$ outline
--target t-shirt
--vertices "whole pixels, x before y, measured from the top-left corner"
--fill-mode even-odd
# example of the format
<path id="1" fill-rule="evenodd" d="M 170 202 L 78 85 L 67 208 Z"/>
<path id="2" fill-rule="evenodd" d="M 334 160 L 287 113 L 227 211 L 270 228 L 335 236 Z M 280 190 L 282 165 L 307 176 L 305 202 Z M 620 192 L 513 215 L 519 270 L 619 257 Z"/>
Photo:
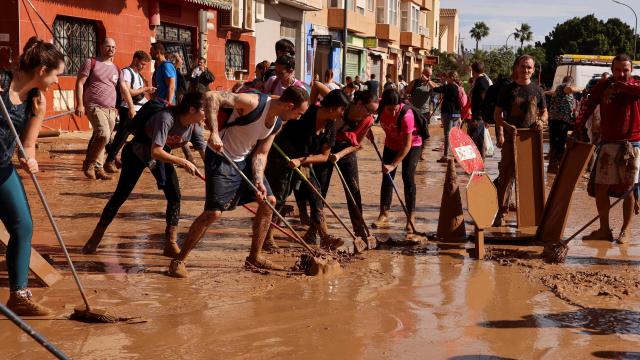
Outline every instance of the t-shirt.
<path id="1" fill-rule="evenodd" d="M 459 102 L 459 88 L 456 84 L 452 83 L 448 83 L 433 89 L 434 92 L 441 93 L 443 94 L 443 96 L 441 108 L 441 112 L 447 114 L 459 114 L 461 109 Z"/>
<path id="2" fill-rule="evenodd" d="M 573 110 L 575 105 L 575 99 L 572 93 L 566 95 L 565 91 L 567 84 L 562 84 L 557 87 L 551 100 L 551 103 L 549 107 L 549 121 L 562 121 L 567 123 L 571 123 L 572 121 Z"/>
<path id="3" fill-rule="evenodd" d="M 432 96 L 432 89 L 428 81 L 421 79 L 415 79 L 414 84 L 411 95 L 411 102 L 414 107 L 418 109 L 423 115 L 429 112 L 430 101 Z"/>
<path id="4" fill-rule="evenodd" d="M 373 93 L 377 95 L 379 90 L 379 81 L 375 80 L 369 80 L 365 82 L 365 84 L 367 87 L 369 92 Z"/>
<path id="5" fill-rule="evenodd" d="M 166 100 L 169 92 L 169 87 L 166 83 L 166 79 L 176 78 L 176 92 L 178 87 L 177 78 L 177 73 L 175 67 L 170 61 L 166 60 L 161 64 L 160 64 L 156 70 L 154 75 L 156 82 L 156 96 Z M 176 100 L 175 94 L 171 102 L 175 104 Z"/>
<path id="6" fill-rule="evenodd" d="M 525 85 L 520 85 L 515 82 L 512 82 L 504 87 L 500 92 L 497 103 L 497 107 L 500 107 L 504 113 L 504 118 L 507 123 L 518 128 L 529 128 L 534 124 L 538 117 L 539 112 L 546 108 L 546 101 L 542 90 L 539 86 L 532 83 Z"/>
<path id="7" fill-rule="evenodd" d="M 113 63 L 109 64 L 96 59 L 94 68 L 91 71 L 91 57 L 84 62 L 79 71 L 79 75 L 87 76 L 83 90 L 83 105 L 86 107 L 99 107 L 116 108 L 116 87 L 118 83 L 118 68 Z"/>
<path id="8" fill-rule="evenodd" d="M 605 91 L 615 81 L 611 78 L 604 81 L 600 81 L 593 89 L 584 106 L 585 110 L 576 121 L 576 124 L 583 122 L 592 114 L 598 105 L 600 106 L 600 132 L 602 141 L 618 141 L 623 140 L 636 141 L 640 141 L 640 81 L 632 79 L 621 85 L 625 92 L 618 92 L 609 103 L 605 98 Z"/>
<path id="9" fill-rule="evenodd" d="M 394 116 L 383 111 L 379 117 L 380 123 L 385 133 L 385 146 L 396 152 L 401 151 L 405 144 L 405 139 L 407 134 L 412 133 L 412 147 L 418 146 L 422 146 L 422 138 L 418 135 L 418 130 L 415 125 L 415 121 L 413 111 L 407 111 L 405 115 L 401 120 L 401 127 L 398 129 L 397 116 Z M 402 103 L 400 109 L 406 106 Z"/>
<path id="10" fill-rule="evenodd" d="M 12 122 L 18 134 L 22 134 L 31 119 L 33 111 L 32 110 L 33 98 L 38 95 L 38 89 L 32 89 L 28 95 L 28 99 L 21 104 L 15 105 L 11 102 L 9 95 L 9 91 L 0 91 L 0 97 L 4 102 Z M 16 139 L 4 118 L 0 114 L 0 169 L 9 165 L 16 148 Z M 0 86 L 4 89 L 9 89 L 12 75 L 7 71 L 4 72 L 0 71 Z M 0 183 L 3 181 L 0 178 Z"/>
<path id="11" fill-rule="evenodd" d="M 471 110 L 473 118 L 479 118 L 482 116 L 482 112 L 483 96 L 491 85 L 490 81 L 486 75 L 482 75 L 477 78 L 474 82 L 471 94 Z"/>
<path id="12" fill-rule="evenodd" d="M 344 148 L 346 146 L 358 146 L 359 143 L 358 139 L 366 134 L 375 121 L 372 115 L 370 115 L 358 122 L 350 121 L 348 118 L 348 107 L 344 113 L 344 117 L 336 122 L 335 126 L 337 130 L 336 141 L 340 147 Z"/>
<path id="13" fill-rule="evenodd" d="M 283 92 L 287 89 L 287 86 L 284 86 L 280 80 L 275 76 L 271 76 L 267 81 L 264 87 L 263 92 L 267 94 L 281 96 Z M 295 86 L 306 90 L 306 88 L 301 81 L 296 79 L 291 86 Z"/>
<path id="14" fill-rule="evenodd" d="M 331 121 L 327 122 L 325 128 L 318 135 L 316 132 L 316 119 L 319 107 L 316 105 L 311 105 L 307 111 L 297 120 L 287 122 L 282 131 L 277 137 L 276 141 L 288 156 L 292 159 L 321 153 L 324 146 L 327 145 L 331 148 L 335 145 L 336 137 L 336 131 L 335 122 Z"/>
<path id="15" fill-rule="evenodd" d="M 126 82 L 129 88 L 135 90 L 142 88 L 144 85 L 144 81 L 139 73 L 134 70 L 129 66 L 121 71 L 120 76 L 122 81 Z M 140 109 L 142 105 L 146 103 L 147 101 L 146 97 L 144 97 L 136 103 L 134 98 L 134 105 L 136 112 Z M 128 105 L 124 98 L 123 98 L 120 105 L 121 107 L 128 108 Z"/>
<path id="16" fill-rule="evenodd" d="M 203 130 L 199 124 L 191 124 L 186 127 L 182 126 L 174 117 L 172 111 L 160 111 L 149 119 L 145 125 L 145 133 L 151 139 L 153 144 L 164 147 L 165 145 L 172 149 L 180 147 L 190 141 L 197 150 L 204 150 L 206 145 L 202 134 Z"/>

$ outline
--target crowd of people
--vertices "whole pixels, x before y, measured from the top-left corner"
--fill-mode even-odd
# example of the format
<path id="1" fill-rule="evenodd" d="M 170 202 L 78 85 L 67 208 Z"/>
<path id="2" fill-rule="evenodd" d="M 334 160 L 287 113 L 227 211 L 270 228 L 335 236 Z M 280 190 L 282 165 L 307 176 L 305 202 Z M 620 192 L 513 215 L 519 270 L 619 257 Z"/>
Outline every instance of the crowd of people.
<path id="1" fill-rule="evenodd" d="M 569 77 L 551 94 L 551 110 L 548 116 L 545 93 L 532 79 L 536 61 L 526 54 L 515 60 L 511 73 L 493 83 L 485 73 L 481 61 L 471 65 L 472 87 L 466 92 L 456 71 L 439 74 L 439 84 L 433 80 L 433 69 L 427 65 L 418 79 L 394 83 L 388 75 L 382 89 L 374 74 L 365 82 L 347 77 L 345 86 L 335 83 L 329 70 L 323 79 L 306 84 L 295 78 L 295 46 L 285 38 L 275 43 L 276 61 L 258 63 L 254 80 L 238 84 L 230 91 L 210 91 L 208 87 L 215 79 L 202 57 L 188 76 L 179 76 L 184 61 L 155 42 L 149 52 L 136 51 L 129 66 L 121 70 L 113 63 L 116 45 L 112 38 L 106 38 L 99 57 L 87 59 L 79 71 L 76 90 L 77 115 L 86 114 L 94 128 L 82 170 L 89 179 L 109 180 L 119 171 L 118 182 L 82 252 L 89 254 L 97 253 L 103 235 L 147 167 L 167 199 L 164 255 L 170 258 L 168 276 L 187 278 L 186 260 L 211 225 L 236 206 L 252 202 L 260 204 L 253 222 L 251 246 L 245 265 L 263 269 L 281 269 L 263 255 L 263 250 L 276 247 L 271 226 L 273 210 L 285 212 L 287 198 L 294 193 L 302 224 L 309 226 L 303 241 L 326 249 L 339 250 L 345 242 L 330 233 L 324 214 L 324 203 L 334 167 L 344 175 L 344 193 L 353 195 L 353 202 L 347 201 L 353 233 L 364 238 L 368 231 L 363 219 L 357 155 L 366 140 L 375 141 L 371 128 L 377 121 L 384 133 L 379 215 L 373 225 L 377 228 L 388 227 L 394 177 L 400 165 L 407 211 L 406 233 L 414 231 L 416 200 L 416 169 L 429 138 L 429 124 L 438 110 L 445 133 L 442 162 L 448 161 L 448 131 L 465 123 L 470 136 L 484 155 L 488 128 L 495 123 L 496 144 L 501 150 L 497 186 L 500 209 L 493 225 L 504 226 L 514 179 L 514 140 L 519 128 L 542 130 L 549 123 L 554 162 L 562 152 L 572 121 L 568 104 L 577 90 Z M 598 137 L 599 150 L 592 177 L 601 227 L 590 236 L 614 240 L 608 223 L 609 195 L 625 196 L 624 223 L 618 242 L 629 242 L 628 228 L 637 198 L 629 196 L 628 188 L 637 183 L 640 160 L 640 81 L 631 78 L 632 61 L 622 54 L 612 62 L 612 77 L 601 80 L 583 100 L 583 108 L 574 124 L 579 137 L 599 107 Z M 30 158 L 18 160 L 25 171 L 38 172 L 35 145 L 47 103 L 43 94 L 64 70 L 64 56 L 52 45 L 34 38 L 27 43 L 15 70 L 1 73 L 2 96 Z M 33 300 L 27 286 L 32 227 L 27 198 L 12 160 L 16 143 L 3 120 L 0 131 L 0 216 L 10 235 L 7 259 L 11 292 L 8 306 L 20 315 L 45 315 L 50 311 Z M 181 196 L 176 166 L 205 180 L 203 212 L 192 222 L 183 245 L 177 242 Z M 140 74 L 153 58 L 155 69 L 151 86 Z M 190 143 L 204 162 L 204 175 L 191 155 Z M 184 158 L 171 153 L 178 147 L 184 150 Z"/>

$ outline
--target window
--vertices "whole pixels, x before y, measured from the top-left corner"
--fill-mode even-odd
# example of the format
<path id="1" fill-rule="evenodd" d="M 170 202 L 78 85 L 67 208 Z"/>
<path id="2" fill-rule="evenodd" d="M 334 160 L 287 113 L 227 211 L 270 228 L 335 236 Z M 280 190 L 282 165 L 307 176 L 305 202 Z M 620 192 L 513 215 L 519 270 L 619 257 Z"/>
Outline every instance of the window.
<path id="1" fill-rule="evenodd" d="M 402 3 L 401 4 L 401 30 L 402 32 L 406 32 L 411 31 L 410 28 L 410 7 L 408 2 L 404 2 Z"/>
<path id="2" fill-rule="evenodd" d="M 334 8 L 343 8 L 344 0 L 329 0 L 329 7 Z"/>
<path id="3" fill-rule="evenodd" d="M 388 0 L 389 14 L 389 18 L 388 20 L 391 25 L 397 26 L 398 16 L 398 0 Z"/>
<path id="4" fill-rule="evenodd" d="M 64 17 L 57 17 L 54 22 L 53 27 L 54 36 L 58 41 L 55 42 L 56 47 L 64 54 L 65 62 L 65 75 L 76 75 L 84 61 L 88 58 L 97 56 L 97 29 L 96 24 L 92 21 L 80 19 Z"/>
<path id="5" fill-rule="evenodd" d="M 164 23 L 156 28 L 156 40 L 164 45 L 166 52 L 179 53 L 185 62 L 179 70 L 183 74 L 190 72 L 191 67 L 194 62 L 193 51 L 193 30 L 191 29 L 179 27 Z"/>
<path id="6" fill-rule="evenodd" d="M 367 7 L 369 12 L 373 12 L 374 10 L 374 0 L 367 0 Z"/>
<path id="7" fill-rule="evenodd" d="M 244 42 L 228 40 L 226 43 L 225 56 L 225 66 L 229 80 L 236 80 L 235 76 L 235 72 L 244 70 L 246 69 L 245 62 L 245 44 Z"/>
<path id="8" fill-rule="evenodd" d="M 295 45 L 297 36 L 298 30 L 298 22 L 293 21 L 284 19 L 281 19 L 280 32 L 280 36 L 281 38 L 285 38 L 291 40 Z"/>
<path id="9" fill-rule="evenodd" d="M 385 4 L 387 0 L 376 0 L 376 23 L 385 24 L 387 23 L 387 19 L 385 17 L 386 13 L 386 9 Z"/>
<path id="10" fill-rule="evenodd" d="M 258 22 L 262 22 L 264 21 L 264 17 L 265 5 L 264 0 L 256 0 L 255 9 L 255 21 Z"/>
<path id="11" fill-rule="evenodd" d="M 367 0 L 356 0 L 356 12 L 361 15 L 365 15 L 365 8 L 367 4 Z"/>
<path id="12" fill-rule="evenodd" d="M 414 33 L 418 33 L 419 29 L 419 19 L 420 11 L 418 6 L 412 4 L 411 7 L 411 29 L 410 31 Z"/>

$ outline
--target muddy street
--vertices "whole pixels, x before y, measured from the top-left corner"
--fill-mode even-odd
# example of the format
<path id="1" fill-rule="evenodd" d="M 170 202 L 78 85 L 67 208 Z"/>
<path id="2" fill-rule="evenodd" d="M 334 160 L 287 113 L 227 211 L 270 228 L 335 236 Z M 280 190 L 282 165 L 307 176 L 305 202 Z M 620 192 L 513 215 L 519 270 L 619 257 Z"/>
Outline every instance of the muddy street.
<path id="1" fill-rule="evenodd" d="M 569 257 L 564 265 L 545 265 L 538 258 L 542 248 L 527 241 L 488 241 L 486 261 L 474 261 L 468 253 L 474 242 L 458 243 L 433 242 L 413 248 L 384 246 L 351 259 L 341 274 L 329 278 L 309 277 L 293 272 L 254 273 L 242 267 L 249 250 L 252 214 L 241 208 L 224 214 L 221 221 L 213 225 L 189 259 L 189 279 L 176 279 L 165 276 L 170 260 L 162 256 L 165 201 L 152 176 L 146 172 L 106 233 L 96 255 L 84 255 L 79 251 L 90 235 L 117 181 L 88 181 L 80 170 L 89 133 L 70 133 L 58 138 L 41 139 L 38 156 L 42 173 L 38 175 L 92 303 L 121 315 L 141 317 L 136 322 L 115 324 L 85 324 L 65 319 L 82 301 L 29 178 L 24 178 L 35 222 L 34 248 L 51 261 L 65 277 L 51 288 L 39 287 L 35 280 L 29 282 L 37 298 L 56 312 L 55 318 L 27 320 L 31 325 L 74 359 L 401 359 L 490 358 L 529 359 L 640 358 L 640 240 L 636 236 L 626 245 L 576 239 L 570 243 Z M 436 229 L 446 166 L 435 161 L 441 154 L 431 150 L 442 144 L 442 129 L 432 126 L 432 137 L 417 170 L 417 229 L 433 233 Z M 369 223 L 377 218 L 381 177 L 379 161 L 369 143 L 358 155 L 365 220 Z M 51 356 L 4 317 L 0 321 L 0 357 L 10 359 L 45 359 Z M 179 169 L 182 197 L 179 244 L 204 204 L 204 183 Z M 571 207 L 565 237 L 596 215 L 595 201 L 586 194 L 587 179 L 580 179 Z M 395 197 L 392 208 L 392 229 L 371 231 L 381 239 L 403 240 L 405 219 Z M 266 255 L 280 265 L 292 267 L 301 253 L 301 248 L 277 236 L 280 252 Z M 327 200 L 348 220 L 346 200 L 338 176 L 334 174 Z M 0 257 L 0 301 L 6 302 L 8 294 L 4 257 Z M 326 210 L 331 231 L 347 240 L 348 234 Z M 486 161 L 489 175 L 496 178 L 498 153 Z M 611 210 L 614 233 L 620 228 L 622 209 Z M 458 179 L 463 198 L 467 177 L 458 166 Z M 465 213 L 468 236 L 473 230 L 470 217 Z M 640 224 L 635 218 L 631 234 L 637 234 Z M 553 174 L 546 178 L 547 194 L 553 180 Z M 400 176 L 395 181 L 402 193 Z M 507 223 L 515 225 L 513 213 Z"/>

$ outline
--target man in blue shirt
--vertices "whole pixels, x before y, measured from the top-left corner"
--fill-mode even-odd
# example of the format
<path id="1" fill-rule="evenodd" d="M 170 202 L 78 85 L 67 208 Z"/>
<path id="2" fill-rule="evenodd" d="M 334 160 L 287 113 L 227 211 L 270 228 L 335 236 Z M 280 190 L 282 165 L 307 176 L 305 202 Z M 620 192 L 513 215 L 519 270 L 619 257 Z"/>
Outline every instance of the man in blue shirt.
<path id="1" fill-rule="evenodd" d="M 160 43 L 155 43 L 151 45 L 150 54 L 152 59 L 158 63 L 154 75 L 155 85 L 157 89 L 155 93 L 157 98 L 161 98 L 165 100 L 169 103 L 175 105 L 176 101 L 177 72 L 175 66 L 165 58 L 165 47 Z"/>

